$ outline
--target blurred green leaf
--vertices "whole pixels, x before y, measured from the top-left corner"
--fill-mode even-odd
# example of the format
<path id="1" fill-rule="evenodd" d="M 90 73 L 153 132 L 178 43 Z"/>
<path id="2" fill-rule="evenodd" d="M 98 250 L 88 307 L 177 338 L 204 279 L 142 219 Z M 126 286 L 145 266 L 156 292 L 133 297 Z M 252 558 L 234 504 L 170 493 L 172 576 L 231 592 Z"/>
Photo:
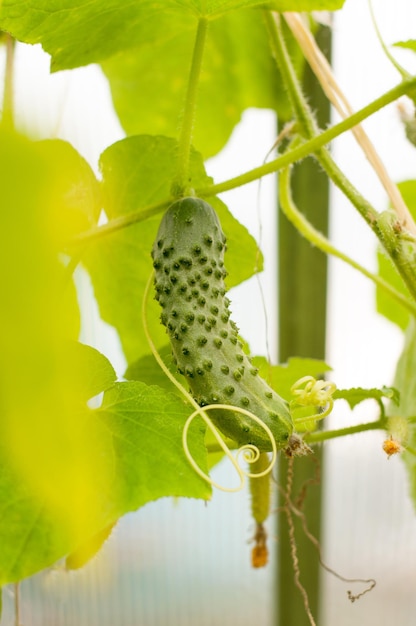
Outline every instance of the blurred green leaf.
<path id="1" fill-rule="evenodd" d="M 82 412 L 83 432 L 78 432 L 77 447 L 67 437 L 65 444 L 69 451 L 58 445 L 40 449 L 36 428 L 27 449 L 29 456 L 27 467 L 36 477 L 29 477 L 21 466 L 16 469 L 11 462 L 6 440 L 2 439 L 0 447 L 0 584 L 18 581 L 50 565 L 67 554 L 76 552 L 76 563 L 81 563 L 81 555 L 87 558 L 86 549 L 91 547 L 91 537 L 102 534 L 125 513 L 136 509 L 148 502 L 164 496 L 181 496 L 208 499 L 211 493 L 209 485 L 197 475 L 185 457 L 182 446 L 182 429 L 190 410 L 181 399 L 157 387 L 133 382 L 129 383 L 117 383 L 106 392 L 101 409 L 79 411 L 74 422 L 74 412 L 71 413 L 71 428 L 79 429 L 81 424 L 78 419 Z M 203 471 L 207 471 L 204 424 L 200 423 L 190 431 L 188 441 L 193 457 Z M 64 434 L 62 428 L 57 427 L 47 443 L 54 444 Z M 83 456 L 84 449 L 88 457 L 87 465 Z"/>
<path id="2" fill-rule="evenodd" d="M 96 556 L 110 536 L 116 524 L 116 522 L 109 525 L 80 546 L 80 547 L 69 555 L 68 556 L 65 561 L 65 568 L 68 570 L 74 570 L 79 569 L 85 565 Z"/>
<path id="3" fill-rule="evenodd" d="M 97 486 L 94 472 L 102 468 L 99 454 L 94 456 L 100 441 L 94 426 L 86 420 L 82 408 L 86 382 L 73 374 L 73 367 L 80 367 L 80 359 L 75 357 L 76 347 L 69 353 L 68 344 L 78 333 L 78 307 L 71 279 L 59 258 L 61 226 L 68 221 L 66 192 L 79 181 L 78 171 L 72 170 L 75 178 L 71 181 L 66 171 L 61 177 L 55 154 L 45 153 L 39 145 L 17 135 L 0 131 L 0 275 L 4 304 L 0 309 L 0 386 L 1 408 L 0 433 L 0 581 L 9 580 L 8 574 L 12 570 L 25 571 L 26 546 L 32 539 L 31 529 L 38 518 L 53 519 L 62 526 L 62 535 L 77 534 L 88 521 L 89 512 L 96 501 Z M 58 164 L 63 168 L 67 162 L 63 157 Z M 51 549 L 56 550 L 55 541 L 51 538 Z M 44 543 L 38 550 L 38 556 L 45 548 Z M 48 528 L 43 527 L 44 536 L 48 535 Z M 95 458 L 99 461 L 94 465 L 90 458 Z"/>
<path id="4" fill-rule="evenodd" d="M 416 40 L 409 40 L 405 41 L 399 41 L 392 44 L 396 47 L 398 47 L 411 50 L 415 52 L 416 52 Z"/>
<path id="5" fill-rule="evenodd" d="M 97 223 L 102 203 L 100 186 L 89 164 L 75 149 L 70 143 L 62 140 L 55 139 L 41 141 L 36 144 L 40 158 L 48 164 L 49 174 L 49 182 L 52 194 L 59 199 L 59 203 L 53 207 L 55 211 L 51 218 L 51 228 L 53 228 L 53 235 L 57 241 L 66 240 L 77 233 L 89 229 Z"/>
<path id="6" fill-rule="evenodd" d="M 142 306 L 144 290 L 152 272 L 151 249 L 162 216 L 155 216 L 121 231 L 114 233 L 91 244 L 83 255 L 83 261 L 91 276 L 102 318 L 118 330 L 126 357 L 129 363 L 150 352 L 143 329 Z M 115 143 L 103 153 L 100 164 L 103 174 L 104 207 L 109 218 L 124 215 L 170 197 L 170 185 L 175 173 L 177 144 L 174 140 L 163 137 L 134 136 Z M 258 250 L 254 240 L 247 231 L 229 212 L 223 203 L 217 198 L 207 198 L 208 202 L 216 209 L 227 237 L 226 267 L 230 274 L 230 287 L 250 277 L 258 266 Z M 148 323 L 151 336 L 158 347 L 166 343 L 165 329 L 159 324 L 160 308 L 151 296 L 148 308 Z M 212 180 L 205 173 L 202 158 L 194 151 L 191 156 L 191 169 L 192 183 L 195 187 L 211 184 Z"/>

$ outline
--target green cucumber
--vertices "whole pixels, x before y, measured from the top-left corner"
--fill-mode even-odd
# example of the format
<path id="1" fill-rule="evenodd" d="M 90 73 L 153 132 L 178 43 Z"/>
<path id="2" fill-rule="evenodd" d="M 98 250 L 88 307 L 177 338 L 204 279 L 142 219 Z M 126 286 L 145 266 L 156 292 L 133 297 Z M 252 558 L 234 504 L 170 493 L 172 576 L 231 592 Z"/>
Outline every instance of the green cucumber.
<path id="1" fill-rule="evenodd" d="M 287 447 L 293 430 L 293 424 L 288 405 L 260 376 L 243 349 L 238 337 L 238 329 L 230 317 L 229 300 L 226 296 L 224 258 L 226 240 L 215 210 L 204 200 L 188 197 L 175 201 L 163 216 L 152 251 L 153 263 L 155 274 L 155 296 L 162 308 L 161 321 L 166 327 L 171 342 L 173 357 L 179 372 L 185 377 L 195 400 L 201 406 L 216 404 L 234 405 L 250 411 L 269 427 L 279 448 Z M 209 412 L 209 416 L 222 433 L 240 445 L 253 444 L 263 451 L 271 450 L 272 444 L 266 431 L 252 419 L 233 410 L 214 409 Z"/>

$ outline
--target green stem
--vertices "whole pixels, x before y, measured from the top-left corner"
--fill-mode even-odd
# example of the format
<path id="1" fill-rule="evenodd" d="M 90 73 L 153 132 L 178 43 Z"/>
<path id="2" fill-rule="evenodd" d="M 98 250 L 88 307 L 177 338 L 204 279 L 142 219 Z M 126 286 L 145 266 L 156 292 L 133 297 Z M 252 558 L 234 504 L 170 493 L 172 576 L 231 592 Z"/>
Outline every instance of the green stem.
<path id="1" fill-rule="evenodd" d="M 377 285 L 383 289 L 400 304 L 406 308 L 411 314 L 416 315 L 416 304 L 410 301 L 401 293 L 379 276 L 371 273 L 355 261 L 332 245 L 328 239 L 321 233 L 315 229 L 301 212 L 297 208 L 293 200 L 290 187 L 290 172 L 288 167 L 280 172 L 279 187 L 279 196 L 282 209 L 286 216 L 295 227 L 307 240 L 326 254 L 330 254 L 342 260 L 371 280 Z"/>
<path id="2" fill-rule="evenodd" d="M 76 235 L 65 244 L 64 249 L 70 249 L 75 246 L 78 246 L 87 242 L 91 242 L 118 231 L 122 229 L 145 220 L 159 213 L 171 203 L 172 199 L 165 200 L 148 206 L 143 209 L 120 216 L 111 220 L 104 225 L 95 227 L 87 231 L 82 232 Z"/>
<path id="3" fill-rule="evenodd" d="M 369 225 L 391 259 L 414 299 L 416 300 L 416 271 L 414 267 L 414 251 L 405 246 L 401 238 L 402 227 L 396 214 L 395 224 L 387 225 L 383 219 L 383 213 L 379 214 L 351 183 L 335 163 L 327 149 L 323 147 L 314 154 L 334 184 L 338 186 L 359 212 Z M 273 24 L 275 36 L 271 39 L 274 52 L 278 61 L 296 112 L 301 109 L 302 115 L 299 121 L 302 125 L 307 136 L 310 140 L 319 132 L 316 125 L 315 120 L 304 97 L 285 44 L 279 20 L 274 20 Z"/>
<path id="4" fill-rule="evenodd" d="M 195 191 L 198 197 L 208 197 L 231 190 L 259 179 L 266 175 L 275 173 L 284 167 L 309 156 L 361 122 L 400 97 L 407 94 L 412 90 L 416 89 L 416 76 L 409 80 L 404 81 L 344 120 L 324 131 L 312 139 L 306 141 L 295 149 L 289 151 L 269 162 L 221 183 L 199 188 Z"/>
<path id="5" fill-rule="evenodd" d="M 13 81 L 14 65 L 15 39 L 10 35 L 6 33 L 6 60 L 4 84 L 3 105 L 2 124 L 13 130 L 14 128 L 14 112 Z"/>
<path id="6" fill-rule="evenodd" d="M 386 56 L 392 64 L 405 80 L 410 78 L 410 74 L 402 67 L 390 52 L 387 47 L 382 37 L 376 21 L 373 6 L 371 0 L 368 0 L 368 3 L 373 26 L 380 44 Z"/>
<path id="7" fill-rule="evenodd" d="M 312 112 L 304 96 L 285 43 L 279 16 L 273 18 L 269 12 L 268 22 L 271 45 L 281 72 L 284 82 L 288 89 L 289 95 L 296 118 L 302 129 L 307 139 L 312 140 L 319 135 L 319 130 Z M 337 166 L 326 149 L 323 147 L 316 151 L 315 155 L 331 179 L 344 193 L 358 210 L 367 222 L 371 225 L 377 220 L 378 213 L 353 186 Z"/>
<path id="8" fill-rule="evenodd" d="M 315 120 L 310 110 L 297 77 L 284 42 L 281 25 L 281 19 L 279 14 L 264 10 L 263 13 L 269 35 L 271 47 L 280 71 L 284 83 L 288 88 L 288 93 L 299 129 L 300 133 L 308 139 L 312 138 L 318 134 L 319 130 Z"/>
<path id="9" fill-rule="evenodd" d="M 172 187 L 173 195 L 176 197 L 189 194 L 190 185 L 189 170 L 190 155 L 196 108 L 198 87 L 208 26 L 208 20 L 204 18 L 199 18 L 192 60 L 185 101 L 185 105 L 179 140 L 178 152 L 177 173 Z"/>
<path id="10" fill-rule="evenodd" d="M 339 429 L 324 431 L 318 431 L 304 435 L 304 440 L 308 443 L 316 443 L 336 438 L 371 430 L 384 430 L 386 427 L 386 419 L 380 419 L 380 420 Z"/>
<path id="11" fill-rule="evenodd" d="M 349 117 L 318 135 L 312 139 L 307 141 L 269 162 L 221 183 L 198 188 L 194 191 L 198 197 L 207 198 L 231 190 L 260 179 L 269 174 L 275 173 L 284 168 L 311 155 L 340 135 L 349 130 L 385 106 L 416 88 L 416 76 L 408 81 L 404 81 Z M 68 246 L 77 245 L 82 242 L 96 239 L 146 219 L 160 212 L 171 202 L 169 198 L 161 202 L 117 218 L 104 225 L 76 235 L 68 244 Z"/>

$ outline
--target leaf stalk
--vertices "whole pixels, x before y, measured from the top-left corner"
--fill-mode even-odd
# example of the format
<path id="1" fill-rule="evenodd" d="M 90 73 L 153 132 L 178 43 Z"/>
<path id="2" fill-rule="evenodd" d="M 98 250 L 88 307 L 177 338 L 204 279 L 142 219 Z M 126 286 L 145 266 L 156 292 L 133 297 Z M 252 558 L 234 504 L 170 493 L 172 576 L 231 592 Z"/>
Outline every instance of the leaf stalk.
<path id="1" fill-rule="evenodd" d="M 187 88 L 183 115 L 179 139 L 178 154 L 177 173 L 172 185 L 172 195 L 176 198 L 192 194 L 190 187 L 189 168 L 191 145 L 195 118 L 199 81 L 202 67 L 203 57 L 208 27 L 208 20 L 205 18 L 199 18 L 191 65 Z"/>

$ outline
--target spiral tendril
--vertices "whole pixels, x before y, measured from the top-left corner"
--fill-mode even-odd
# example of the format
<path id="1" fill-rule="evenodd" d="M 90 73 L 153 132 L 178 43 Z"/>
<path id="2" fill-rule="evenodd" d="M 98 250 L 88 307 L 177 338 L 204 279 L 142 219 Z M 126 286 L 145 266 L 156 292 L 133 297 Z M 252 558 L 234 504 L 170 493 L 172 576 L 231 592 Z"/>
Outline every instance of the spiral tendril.
<path id="1" fill-rule="evenodd" d="M 213 486 L 225 492 L 236 492 L 241 490 L 244 486 L 246 478 L 259 478 L 269 473 L 273 468 L 277 459 L 277 448 L 275 440 L 268 426 L 254 414 L 245 409 L 231 405 L 221 404 L 213 404 L 203 407 L 199 407 L 190 415 L 185 423 L 183 430 L 182 441 L 186 457 L 196 472 L 205 480 Z M 269 465 L 264 471 L 253 474 L 242 468 L 239 462 L 241 455 L 247 463 L 251 464 L 258 460 L 261 451 L 254 444 L 246 444 L 239 448 L 236 455 L 234 456 L 216 427 L 206 413 L 210 410 L 216 409 L 231 410 L 229 411 L 238 412 L 247 416 L 259 424 L 266 432 L 270 439 L 272 446 L 272 457 Z M 188 432 L 191 422 L 199 415 L 214 435 L 221 449 L 228 458 L 236 471 L 240 481 L 236 487 L 225 487 L 216 482 L 197 465 L 190 452 L 187 440 Z"/>

